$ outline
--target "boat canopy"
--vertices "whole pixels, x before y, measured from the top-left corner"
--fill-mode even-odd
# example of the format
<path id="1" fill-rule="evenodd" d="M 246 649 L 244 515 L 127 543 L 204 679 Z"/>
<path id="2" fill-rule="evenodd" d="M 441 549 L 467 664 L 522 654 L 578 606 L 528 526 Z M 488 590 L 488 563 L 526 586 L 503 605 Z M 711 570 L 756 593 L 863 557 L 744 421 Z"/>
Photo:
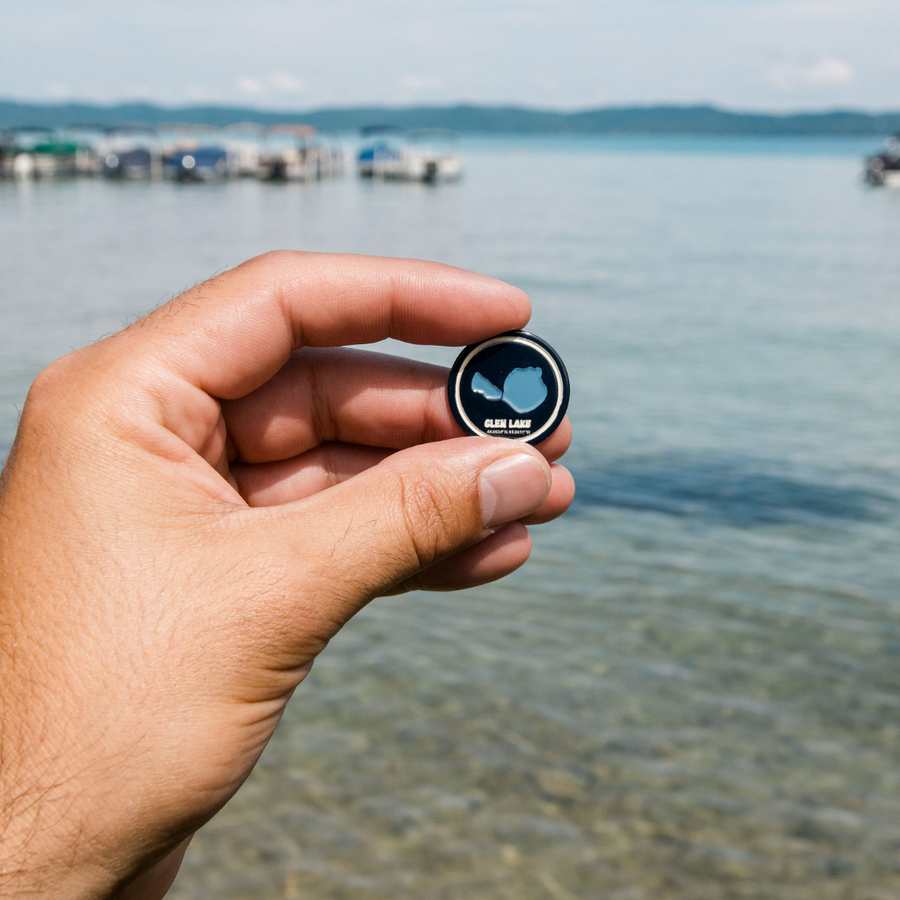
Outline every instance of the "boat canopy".
<path id="1" fill-rule="evenodd" d="M 401 155 L 400 151 L 396 146 L 384 141 L 379 141 L 364 148 L 360 151 L 357 158 L 359 162 L 393 159 L 398 159 Z"/>
<path id="2" fill-rule="evenodd" d="M 280 124 L 271 126 L 265 129 L 265 135 L 278 137 L 283 136 L 307 139 L 315 136 L 316 132 L 315 127 L 310 125 L 297 123 L 298 124 Z"/>
<path id="3" fill-rule="evenodd" d="M 404 134 L 406 130 L 398 126 L 392 125 L 371 125 L 360 128 L 360 135 L 365 138 L 380 135 L 391 135 L 400 136 Z"/>

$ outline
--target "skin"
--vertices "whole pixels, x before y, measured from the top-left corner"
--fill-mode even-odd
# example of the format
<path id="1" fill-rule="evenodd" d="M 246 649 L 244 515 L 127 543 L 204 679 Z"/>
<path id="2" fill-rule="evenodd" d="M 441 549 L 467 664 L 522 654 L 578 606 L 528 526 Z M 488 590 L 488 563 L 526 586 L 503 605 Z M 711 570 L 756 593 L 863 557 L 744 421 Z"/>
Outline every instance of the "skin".
<path id="1" fill-rule="evenodd" d="M 514 571 L 530 554 L 527 525 L 550 521 L 568 507 L 575 490 L 569 473 L 555 462 L 571 441 L 568 420 L 537 449 L 509 440 L 462 437 L 445 400 L 445 369 L 343 347 L 392 337 L 412 343 L 462 345 L 526 324 L 531 308 L 523 292 L 495 280 L 434 263 L 281 251 L 256 258 L 183 294 L 118 334 L 60 359 L 41 373 L 28 394 L 0 492 L 0 896 L 158 899 L 170 888 L 191 834 L 217 812 L 246 779 L 312 662 L 346 621 L 375 597 L 412 589 L 453 590 L 485 583 Z"/>

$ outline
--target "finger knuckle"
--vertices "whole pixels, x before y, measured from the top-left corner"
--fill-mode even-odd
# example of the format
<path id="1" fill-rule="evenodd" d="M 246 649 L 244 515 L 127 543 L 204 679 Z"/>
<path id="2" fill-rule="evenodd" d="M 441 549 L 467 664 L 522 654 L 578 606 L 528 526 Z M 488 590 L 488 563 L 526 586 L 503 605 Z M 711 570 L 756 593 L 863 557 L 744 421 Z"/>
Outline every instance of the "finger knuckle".
<path id="1" fill-rule="evenodd" d="M 254 267 L 269 275 L 273 272 L 289 271 L 295 268 L 303 254 L 299 251 L 287 249 L 274 249 L 255 257 L 250 262 Z"/>
<path id="2" fill-rule="evenodd" d="M 29 389 L 22 413 L 22 423 L 51 419 L 59 424 L 59 420 L 66 418 L 59 415 L 61 405 L 65 405 L 67 414 L 71 413 L 81 393 L 81 386 L 84 374 L 84 359 L 86 351 L 79 350 L 59 358 L 44 368 L 36 377 Z"/>
<path id="3" fill-rule="evenodd" d="M 70 382 L 73 375 L 73 353 L 56 360 L 48 365 L 37 375 L 28 392 L 28 401 L 33 405 L 42 404 L 58 396 L 65 386 Z"/>

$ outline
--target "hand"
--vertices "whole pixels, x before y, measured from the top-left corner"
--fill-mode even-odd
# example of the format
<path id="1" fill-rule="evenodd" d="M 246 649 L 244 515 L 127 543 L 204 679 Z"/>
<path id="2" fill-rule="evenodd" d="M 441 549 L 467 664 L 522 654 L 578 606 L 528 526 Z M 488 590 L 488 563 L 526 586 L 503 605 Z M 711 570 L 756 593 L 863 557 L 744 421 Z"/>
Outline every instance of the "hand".
<path id="1" fill-rule="evenodd" d="M 558 516 L 573 499 L 572 477 L 552 461 L 566 450 L 571 435 L 567 420 L 538 450 L 510 440 L 462 437 L 445 401 L 445 369 L 338 346 L 393 337 L 409 342 L 461 345 L 526 324 L 530 307 L 524 293 L 491 279 L 433 263 L 281 252 L 252 260 L 189 291 L 113 337 L 63 357 L 40 374 L 28 396 L 0 489 L 0 893 L 11 896 L 160 898 L 169 888 L 190 835 L 219 810 L 250 773 L 296 687 L 339 627 L 375 596 L 416 588 L 447 590 L 481 584 L 507 574 L 525 561 L 531 548 L 526 525 Z"/>

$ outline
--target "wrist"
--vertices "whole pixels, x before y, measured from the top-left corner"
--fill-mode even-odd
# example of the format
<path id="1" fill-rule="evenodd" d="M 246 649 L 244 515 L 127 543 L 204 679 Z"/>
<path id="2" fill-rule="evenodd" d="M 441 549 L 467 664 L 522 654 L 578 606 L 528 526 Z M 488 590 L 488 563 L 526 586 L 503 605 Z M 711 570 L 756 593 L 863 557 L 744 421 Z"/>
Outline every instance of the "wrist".
<path id="1" fill-rule="evenodd" d="M 93 841 L 80 824 L 84 822 L 80 816 L 69 821 L 67 813 L 75 804 L 58 788 L 29 788 L 2 783 L 0 790 L 0 897 L 64 897 L 68 900 L 94 900 L 111 895 L 115 885 L 112 873 L 104 868 L 92 853 Z"/>
<path id="2" fill-rule="evenodd" d="M 93 816 L 88 806 L 93 793 L 85 781 L 89 768 L 66 751 L 73 743 L 67 727 L 66 702 L 62 691 L 53 691 L 48 665 L 36 666 L 36 661 L 47 658 L 15 625 L 16 617 L 10 593 L 0 576 L 0 626 L 4 639 L 0 652 L 0 868 L 0 897 L 62 897 L 75 899 L 104 897 L 114 886 L 113 874 L 103 866 L 97 853 L 100 843 L 92 829 L 99 827 L 103 819 L 100 809 Z"/>

